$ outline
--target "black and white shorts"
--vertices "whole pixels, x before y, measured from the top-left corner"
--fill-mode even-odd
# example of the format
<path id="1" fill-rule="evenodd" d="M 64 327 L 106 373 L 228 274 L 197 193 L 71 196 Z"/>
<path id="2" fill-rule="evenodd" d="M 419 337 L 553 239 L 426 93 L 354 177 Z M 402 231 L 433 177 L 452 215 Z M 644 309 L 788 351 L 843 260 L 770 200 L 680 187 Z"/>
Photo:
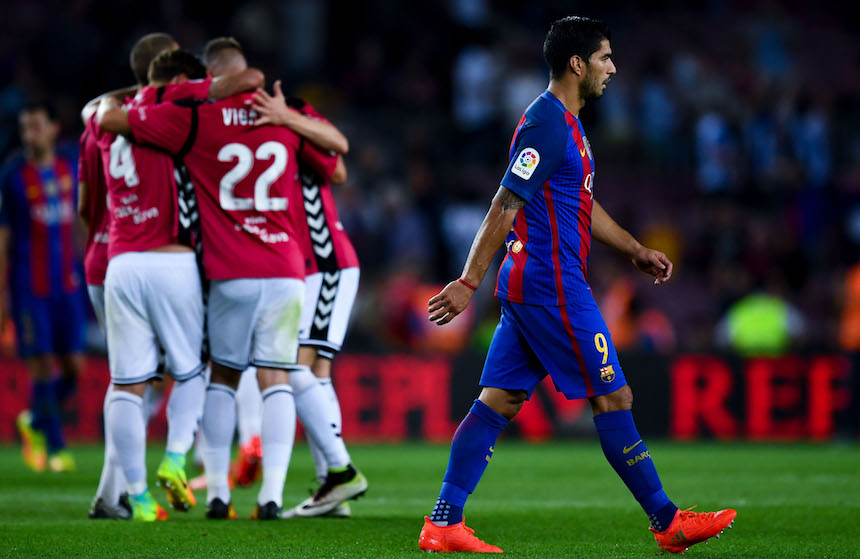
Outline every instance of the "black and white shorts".
<path id="1" fill-rule="evenodd" d="M 316 348 L 318 356 L 330 359 L 341 349 L 358 289 L 360 272 L 358 266 L 330 272 L 319 272 L 306 277 L 305 303 L 303 309 L 299 333 L 299 344 Z"/>

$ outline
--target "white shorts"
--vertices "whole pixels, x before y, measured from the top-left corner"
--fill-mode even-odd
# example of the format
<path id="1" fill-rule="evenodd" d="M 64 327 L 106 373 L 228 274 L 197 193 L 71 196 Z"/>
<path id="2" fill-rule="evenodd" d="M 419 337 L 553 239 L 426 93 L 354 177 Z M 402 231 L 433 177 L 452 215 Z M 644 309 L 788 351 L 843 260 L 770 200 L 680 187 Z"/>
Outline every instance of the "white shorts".
<path id="1" fill-rule="evenodd" d="M 109 360 L 112 380 L 116 384 L 134 384 L 158 377 L 159 348 L 163 349 L 165 366 L 175 380 L 187 380 L 202 372 L 204 368 L 201 358 L 204 313 L 201 284 L 195 254 L 191 252 L 172 253 L 166 252 L 129 252 L 110 259 L 105 280 L 105 303 Z"/>
<path id="2" fill-rule="evenodd" d="M 211 361 L 242 372 L 250 365 L 289 370 L 295 369 L 298 349 L 298 330 L 304 293 L 304 281 L 292 278 L 249 278 L 251 279 L 212 280 L 208 301 L 208 325 Z"/>
<path id="3" fill-rule="evenodd" d="M 299 345 L 315 347 L 319 356 L 331 359 L 341 349 L 359 286 L 359 267 L 353 267 L 340 270 L 333 273 L 323 272 L 312 274 L 306 277 L 306 293 L 299 334 Z"/>
<path id="4" fill-rule="evenodd" d="M 104 334 L 105 331 L 105 290 L 103 285 L 87 285 L 87 290 L 91 304 L 99 326 Z"/>

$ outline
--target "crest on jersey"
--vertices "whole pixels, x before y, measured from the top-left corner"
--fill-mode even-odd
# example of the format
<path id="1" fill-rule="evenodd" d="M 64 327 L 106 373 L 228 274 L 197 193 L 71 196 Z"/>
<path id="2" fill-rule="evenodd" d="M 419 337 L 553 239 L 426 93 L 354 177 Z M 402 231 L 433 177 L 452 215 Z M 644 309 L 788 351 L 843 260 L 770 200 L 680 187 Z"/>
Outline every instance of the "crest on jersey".
<path id="1" fill-rule="evenodd" d="M 583 142 L 588 155 L 590 159 L 593 159 L 593 156 L 591 148 L 590 143 L 587 138 L 583 135 Z"/>
<path id="2" fill-rule="evenodd" d="M 526 180 L 530 179 L 540 162 L 540 156 L 538 152 L 535 148 L 527 147 L 521 151 L 515 160 L 511 170 L 513 174 L 518 176 Z"/>
<path id="3" fill-rule="evenodd" d="M 608 366 L 600 368 L 601 380 L 606 383 L 611 383 L 615 378 L 615 373 L 612 365 L 608 365 Z"/>

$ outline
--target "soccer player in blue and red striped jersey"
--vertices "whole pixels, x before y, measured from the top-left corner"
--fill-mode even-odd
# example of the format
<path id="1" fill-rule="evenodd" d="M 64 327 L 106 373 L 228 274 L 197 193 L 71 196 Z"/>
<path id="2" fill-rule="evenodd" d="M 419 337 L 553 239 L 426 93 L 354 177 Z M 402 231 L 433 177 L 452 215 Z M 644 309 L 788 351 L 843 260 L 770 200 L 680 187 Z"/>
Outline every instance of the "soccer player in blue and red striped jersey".
<path id="1" fill-rule="evenodd" d="M 463 508 L 492 457 L 496 438 L 547 374 L 568 399 L 588 398 L 593 410 L 595 424 L 605 456 L 646 513 L 660 548 L 675 553 L 718 534 L 734 520 L 736 512 L 730 509 L 711 513 L 680 511 L 665 494 L 649 451 L 638 433 L 632 415 L 632 392 L 625 380 L 610 334 L 587 284 L 587 267 L 592 237 L 621 252 L 660 286 L 671 278 L 672 264 L 663 253 L 643 246 L 612 220 L 594 198 L 595 165 L 592 151 L 578 116 L 586 101 L 601 97 L 616 69 L 611 59 L 610 30 L 602 22 L 582 17 L 568 17 L 554 22 L 544 42 L 544 56 L 551 70 L 549 88 L 528 107 L 517 126 L 509 150 L 510 163 L 488 213 L 475 238 L 461 277 L 429 301 L 430 320 L 446 325 L 467 306 L 503 240 L 508 250 L 498 276 L 496 292 L 503 311 L 488 353 L 480 383 L 483 390 L 455 434 L 439 498 L 419 537 L 419 547 L 426 551 L 502 552 L 499 548 L 479 540 L 463 521 Z"/>
<path id="2" fill-rule="evenodd" d="M 6 297 L 6 278 L 20 357 L 26 361 L 33 380 L 30 410 L 18 417 L 18 426 L 22 436 L 25 462 L 34 469 L 42 470 L 47 466 L 56 472 L 74 469 L 74 461 L 65 448 L 59 408 L 73 391 L 81 368 L 84 345 L 85 312 L 81 266 L 75 237 L 76 217 L 76 160 L 62 156 L 54 149 L 59 128 L 53 108 L 48 103 L 30 103 L 21 111 L 19 121 L 23 152 L 12 157 L 0 172 L 0 297 Z M 55 356 L 60 367 L 60 376 L 53 378 Z"/>

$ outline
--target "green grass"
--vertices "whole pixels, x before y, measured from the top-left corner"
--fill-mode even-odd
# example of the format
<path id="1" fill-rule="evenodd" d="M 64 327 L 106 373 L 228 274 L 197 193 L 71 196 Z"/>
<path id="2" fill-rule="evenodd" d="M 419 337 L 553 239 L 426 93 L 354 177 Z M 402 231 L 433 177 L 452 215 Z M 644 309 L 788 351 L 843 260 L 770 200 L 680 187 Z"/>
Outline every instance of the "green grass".
<path id="1" fill-rule="evenodd" d="M 366 472 L 371 484 L 367 496 L 353 504 L 352 519 L 309 519 L 262 522 L 244 520 L 252 510 L 257 488 L 233 490 L 234 502 L 242 521 L 206 521 L 202 505 L 188 514 L 172 513 L 169 522 L 146 525 L 122 521 L 89 521 L 85 515 L 96 486 L 102 455 L 100 447 L 75 448 L 79 473 L 62 476 L 31 473 L 23 467 L 16 448 L 0 447 L 0 557 L 149 557 L 165 559 L 184 557 L 230 558 L 257 557 L 421 557 L 416 544 L 423 517 L 432 508 L 447 461 L 447 446 L 406 445 L 402 446 L 356 446 L 351 449 L 355 462 Z M 735 527 L 718 540 L 692 548 L 685 557 L 718 558 L 860 558 L 860 446 L 772 446 L 658 443 L 650 445 L 668 494 L 682 507 L 698 504 L 698 511 L 730 506 L 740 511 Z M 503 548 L 510 557 L 619 557 L 653 557 L 656 547 L 643 514 L 604 459 L 597 443 L 530 445 L 500 441 L 493 462 L 466 508 L 469 522 L 480 537 Z M 313 474 L 307 446 L 295 450 L 285 493 L 285 506 L 305 498 Z M 154 474 L 162 449 L 152 446 L 149 453 L 150 477 Z M 156 497 L 164 504 L 163 492 L 153 487 Z"/>

